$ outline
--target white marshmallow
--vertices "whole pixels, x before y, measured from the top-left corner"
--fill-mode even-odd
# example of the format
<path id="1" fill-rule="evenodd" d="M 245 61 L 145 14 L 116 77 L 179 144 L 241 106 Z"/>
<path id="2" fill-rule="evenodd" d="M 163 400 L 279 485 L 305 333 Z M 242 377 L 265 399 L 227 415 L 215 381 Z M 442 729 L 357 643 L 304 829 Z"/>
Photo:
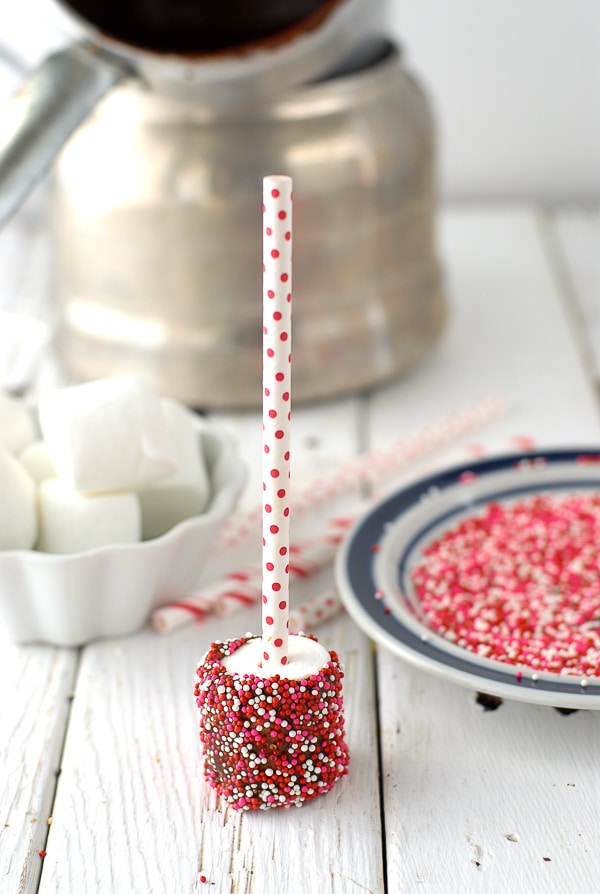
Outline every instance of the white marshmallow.
<path id="1" fill-rule="evenodd" d="M 36 434 L 34 423 L 29 409 L 24 402 L 4 394 L 0 394 L 0 445 L 16 455 L 28 444 L 35 440 Z"/>
<path id="2" fill-rule="evenodd" d="M 36 484 L 46 479 L 56 477 L 56 471 L 51 461 L 47 446 L 44 441 L 37 441 L 31 442 L 19 455 L 19 460 Z"/>
<path id="3" fill-rule="evenodd" d="M 44 480 L 39 488 L 40 529 L 38 543 L 39 550 L 51 553 L 76 553 L 106 545 L 135 542 L 141 538 L 141 514 L 136 494 L 125 492 L 88 496 L 81 495 L 57 478 Z"/>
<path id="4" fill-rule="evenodd" d="M 35 484 L 29 475 L 14 456 L 6 448 L 0 447 L 0 488 L 2 511 L 0 526 L 0 550 L 32 549 L 37 539 L 37 513 Z"/>
<path id="5" fill-rule="evenodd" d="M 329 652 L 320 644 L 306 636 L 290 635 L 288 641 L 288 662 L 284 671 L 279 675 L 288 679 L 299 680 L 318 673 L 330 660 Z M 230 655 L 225 657 L 222 662 L 228 672 L 232 674 L 236 673 L 240 675 L 249 674 L 259 677 L 265 677 L 262 666 L 263 649 L 261 637 L 256 637 L 245 643 Z"/>
<path id="6" fill-rule="evenodd" d="M 159 480 L 175 470 L 176 464 L 163 413 L 160 400 L 147 386 L 130 376 L 117 376 L 58 390 L 42 397 L 39 407 L 40 423 L 52 462 L 61 478 L 75 490 L 87 494 L 136 489 L 143 485 Z"/>
<path id="7" fill-rule="evenodd" d="M 142 513 L 142 538 L 146 540 L 162 535 L 183 520 L 203 512 L 210 498 L 210 482 L 202 448 L 201 432 L 197 428 L 194 415 L 182 405 L 168 399 L 161 400 L 165 420 L 175 449 L 177 467 L 175 472 L 155 484 L 141 489 L 138 494 Z"/>

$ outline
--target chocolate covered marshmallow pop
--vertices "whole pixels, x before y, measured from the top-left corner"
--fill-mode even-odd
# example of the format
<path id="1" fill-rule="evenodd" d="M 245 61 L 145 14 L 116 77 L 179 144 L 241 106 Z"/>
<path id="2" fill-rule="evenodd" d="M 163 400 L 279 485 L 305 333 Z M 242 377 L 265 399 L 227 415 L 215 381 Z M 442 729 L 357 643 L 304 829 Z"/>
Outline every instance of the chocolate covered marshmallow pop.
<path id="1" fill-rule="evenodd" d="M 342 670 L 336 652 L 329 652 L 311 636 L 288 633 L 289 611 L 290 437 L 292 182 L 288 176 L 267 176 L 263 182 L 263 519 L 262 560 L 262 635 L 213 643 L 197 669 L 195 695 L 200 717 L 200 737 L 204 750 L 204 774 L 218 794 L 238 810 L 299 805 L 329 790 L 348 769 L 349 757 L 345 741 L 342 690 Z"/>

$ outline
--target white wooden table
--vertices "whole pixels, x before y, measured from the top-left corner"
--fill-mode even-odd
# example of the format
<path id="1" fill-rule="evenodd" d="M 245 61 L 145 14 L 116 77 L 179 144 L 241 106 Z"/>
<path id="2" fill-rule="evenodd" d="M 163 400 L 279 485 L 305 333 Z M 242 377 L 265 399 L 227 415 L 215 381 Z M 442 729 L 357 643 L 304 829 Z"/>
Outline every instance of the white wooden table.
<path id="1" fill-rule="evenodd" d="M 189 627 L 162 639 L 147 628 L 128 638 L 93 643 L 80 650 L 0 643 L 0 891 L 69 894 L 207 892 L 239 894 L 402 892 L 513 894 L 543 892 L 591 894 L 600 888 L 600 712 L 568 713 L 506 700 L 495 710 L 484 710 L 473 692 L 416 670 L 372 644 L 344 614 L 319 630 L 321 642 L 340 651 L 346 664 L 345 705 L 352 760 L 350 773 L 332 792 L 299 809 L 240 815 L 217 804 L 202 779 L 192 689 L 195 666 L 211 640 L 258 629 L 258 615 L 251 609 L 241 616 Z M 375 444 L 383 445 L 491 392 L 505 393 L 509 406 L 503 417 L 406 471 L 409 475 L 467 456 L 516 448 L 524 435 L 542 446 L 600 444 L 597 385 L 600 374 L 600 214 L 575 208 L 549 214 L 527 206 L 450 208 L 441 213 L 440 242 L 446 270 L 452 320 L 435 354 L 403 379 L 365 395 L 294 410 L 295 476 L 322 470 Z M 47 249 L 34 202 L 0 237 L 0 303 L 37 307 L 47 289 Z M 236 432 L 253 473 L 247 503 L 257 497 L 260 432 L 259 414 L 221 417 Z"/>

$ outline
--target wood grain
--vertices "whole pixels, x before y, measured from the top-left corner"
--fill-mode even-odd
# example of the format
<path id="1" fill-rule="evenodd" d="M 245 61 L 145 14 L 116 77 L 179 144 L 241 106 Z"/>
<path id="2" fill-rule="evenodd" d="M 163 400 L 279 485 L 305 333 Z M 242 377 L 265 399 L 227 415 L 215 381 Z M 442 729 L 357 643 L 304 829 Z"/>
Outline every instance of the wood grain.
<path id="1" fill-rule="evenodd" d="M 0 674 L 1 686 L 0 709 L 0 845 L 1 889 L 9 894 L 28 894 L 37 890 L 42 864 L 40 853 L 45 847 L 65 731 L 71 700 L 77 660 L 77 652 L 42 646 L 17 647 L 3 641 L 0 645 Z"/>
<path id="2" fill-rule="evenodd" d="M 65 746 L 39 891 L 66 894 L 131 891 L 272 894 L 283 892 L 478 894 L 596 892 L 600 869 L 600 780 L 597 757 L 600 741 L 600 713 L 580 712 L 564 716 L 555 710 L 505 701 L 493 712 L 477 703 L 475 693 L 418 670 L 370 644 L 344 614 L 318 632 L 322 642 L 340 652 L 346 665 L 345 702 L 352 761 L 350 774 L 327 795 L 298 810 L 243 815 L 222 807 L 203 781 L 192 691 L 195 665 L 211 641 L 258 629 L 258 608 L 240 615 L 188 628 L 164 639 L 145 629 L 133 637 L 90 644 L 82 652 L 68 729 L 69 697 L 76 673 L 77 653 L 38 647 L 1 646 L 0 740 L 3 751 L 0 797 L 5 823 L 0 840 L 3 891 L 36 892 L 63 735 Z M 294 473 L 301 481 L 370 446 L 381 446 L 493 391 L 506 394 L 508 411 L 490 425 L 404 470 L 399 480 L 470 455 L 516 449 L 524 436 L 540 445 L 597 444 L 600 438 L 595 369 L 582 349 L 582 331 L 596 350 L 597 214 L 571 209 L 552 217 L 525 205 L 455 207 L 440 215 L 440 240 L 450 304 L 450 326 L 434 353 L 400 380 L 366 394 L 294 409 Z M 243 506 L 260 500 L 260 414 L 250 413 L 217 416 L 236 436 L 252 471 Z M 9 258 L 27 259 L 26 240 L 37 230 L 27 222 L 15 253 L 0 244 L 0 282 L 11 282 L 10 293 L 27 294 L 26 280 Z M 207 577 L 259 553 L 258 539 L 208 564 Z M 300 599 L 332 581 L 329 571 L 299 586 L 293 598 Z M 42 283 L 48 272 L 40 241 L 30 275 Z M 297 526 L 298 536 L 311 530 L 310 515 Z M 381 745 L 383 803 L 380 794 L 378 739 Z"/>

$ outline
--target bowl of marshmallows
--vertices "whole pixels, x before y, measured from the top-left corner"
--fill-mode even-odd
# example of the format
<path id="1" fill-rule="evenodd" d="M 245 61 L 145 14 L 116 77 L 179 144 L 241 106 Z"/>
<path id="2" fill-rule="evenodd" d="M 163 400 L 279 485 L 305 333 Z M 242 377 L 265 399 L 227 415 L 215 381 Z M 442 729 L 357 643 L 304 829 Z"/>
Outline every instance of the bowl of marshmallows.
<path id="1" fill-rule="evenodd" d="M 0 630 L 14 642 L 37 641 L 73 647 L 100 637 L 126 635 L 144 626 L 154 608 L 190 593 L 197 584 L 214 541 L 237 503 L 246 481 L 246 471 L 231 436 L 174 400 L 159 397 L 148 386 L 130 376 L 118 376 L 64 388 L 43 395 L 34 409 L 19 399 L 0 395 L 0 492 L 4 509 L 0 523 Z"/>

